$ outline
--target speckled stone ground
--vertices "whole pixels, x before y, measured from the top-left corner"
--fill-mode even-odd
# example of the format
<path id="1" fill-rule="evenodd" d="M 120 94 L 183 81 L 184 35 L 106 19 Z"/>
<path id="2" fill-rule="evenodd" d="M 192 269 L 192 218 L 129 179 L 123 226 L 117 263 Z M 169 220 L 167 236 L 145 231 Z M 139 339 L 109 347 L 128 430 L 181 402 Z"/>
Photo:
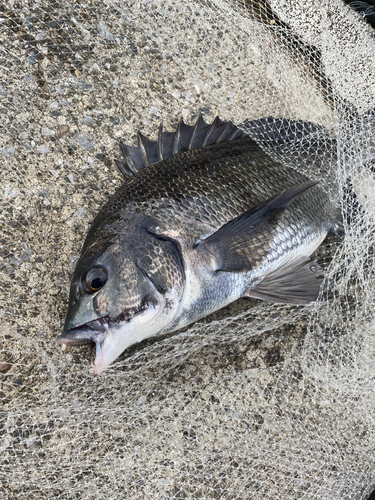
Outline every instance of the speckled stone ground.
<path id="1" fill-rule="evenodd" d="M 120 11 L 109 3 L 101 12 L 92 4 L 50 4 L 36 3 L 33 8 L 5 7 L 1 25 L 7 51 L 3 58 L 1 88 L 3 200 L 1 220 L 3 231 L 1 247 L 3 281 L 2 318 L 10 327 L 37 335 L 47 335 L 55 336 L 59 333 L 66 309 L 69 278 L 90 221 L 103 203 L 122 181 L 112 160 L 119 157 L 118 140 L 133 144 L 137 129 L 154 136 L 161 119 L 168 130 L 175 126 L 181 114 L 190 122 L 201 112 L 210 121 L 218 114 L 223 118 L 253 118 L 269 114 L 269 97 L 277 101 L 277 90 L 273 86 L 275 68 L 273 63 L 264 68 L 264 57 L 259 47 L 250 45 L 244 49 L 245 42 L 234 41 L 222 17 L 209 29 L 199 27 L 200 11 L 183 5 L 162 9 L 155 4 L 148 14 L 149 22 L 142 23 L 141 6 L 132 4 Z M 330 111 L 312 84 L 309 91 L 320 104 L 317 109 L 323 123 L 329 120 Z M 197 24 L 197 33 L 186 35 L 185 16 L 192 12 L 191 25 Z M 273 109 L 274 114 L 283 114 L 284 101 L 279 110 Z M 239 54 L 235 50 L 236 42 L 243 49 Z M 252 80 L 252 90 L 247 92 L 248 80 Z M 163 19 L 173 20 L 173 24 L 163 23 Z M 270 80 L 263 80 L 266 71 Z M 227 50 L 218 50 L 220 44 Z"/>
<path id="2" fill-rule="evenodd" d="M 269 2 L 280 20 L 289 24 L 300 42 L 287 45 L 291 35 L 259 9 L 260 2 L 247 3 L 247 10 L 235 15 L 232 6 L 218 0 L 211 2 L 168 1 L 78 2 L 7 2 L 0 6 L 0 152 L 2 185 L 0 189 L 0 400 L 0 492 L 8 498 L 195 498 L 366 498 L 372 472 L 365 446 L 358 444 L 364 435 L 373 444 L 372 424 L 359 412 L 367 391 L 363 390 L 355 403 L 305 375 L 297 359 L 303 349 L 310 313 L 286 307 L 241 301 L 176 337 L 150 341 L 129 350 L 107 377 L 95 378 L 89 371 L 90 356 L 86 348 L 63 354 L 56 344 L 66 312 L 70 277 L 91 220 L 122 180 L 112 160 L 120 157 L 119 140 L 134 145 L 137 129 L 154 138 L 161 119 L 166 130 L 174 128 L 181 115 L 191 124 L 200 112 L 209 122 L 216 116 L 237 121 L 271 115 L 307 120 L 327 126 L 334 135 L 348 114 L 359 114 L 374 105 L 374 43 L 372 30 L 338 1 L 289 4 L 280 0 Z M 320 252 L 321 262 L 327 266 L 339 243 L 332 238 Z M 360 413 L 354 424 L 349 415 L 345 402 Z M 321 56 L 321 67 L 311 63 L 311 52 Z M 309 57 L 303 58 L 302 44 L 310 47 Z M 364 473 L 355 489 L 352 478 Z M 322 80 L 322 67 L 329 82 Z"/>

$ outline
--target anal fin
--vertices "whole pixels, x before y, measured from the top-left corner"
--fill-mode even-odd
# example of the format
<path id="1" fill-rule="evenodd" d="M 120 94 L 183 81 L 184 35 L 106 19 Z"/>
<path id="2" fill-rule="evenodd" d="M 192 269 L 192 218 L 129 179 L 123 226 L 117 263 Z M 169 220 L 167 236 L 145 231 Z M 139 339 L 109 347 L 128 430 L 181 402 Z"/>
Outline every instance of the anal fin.
<path id="1" fill-rule="evenodd" d="M 300 305 L 305 305 L 315 301 L 318 297 L 324 277 L 322 268 L 316 262 L 312 261 L 301 260 L 293 263 L 286 264 L 276 269 L 270 273 L 260 282 L 245 295 L 254 298 L 282 303 Z"/>

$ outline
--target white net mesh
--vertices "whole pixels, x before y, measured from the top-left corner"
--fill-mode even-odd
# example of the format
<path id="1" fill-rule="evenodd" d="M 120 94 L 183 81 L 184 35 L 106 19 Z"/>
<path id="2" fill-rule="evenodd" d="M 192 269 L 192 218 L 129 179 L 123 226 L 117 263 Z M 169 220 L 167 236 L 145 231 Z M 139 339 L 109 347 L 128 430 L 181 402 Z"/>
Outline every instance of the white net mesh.
<path id="1" fill-rule="evenodd" d="M 0 319 L 0 490 L 5 498 L 66 499 L 266 499 L 366 499 L 374 486 L 375 409 L 373 364 L 375 356 L 374 321 L 375 115 L 368 111 L 375 106 L 375 41 L 372 27 L 340 0 L 311 1 L 201 1 L 186 0 L 142 1 L 10 1 L 0 6 L 0 139 L 2 196 L 0 219 Z M 160 121 L 171 131 L 181 115 L 190 123 L 200 111 L 211 122 L 216 115 L 237 122 L 264 117 L 311 122 L 283 148 L 261 128 L 251 132 L 270 154 L 324 181 L 333 196 L 331 178 L 339 179 L 346 230 L 345 239 L 329 237 L 315 256 L 335 285 L 327 301 L 303 308 L 243 300 L 179 333 L 133 345 L 102 377 L 91 375 L 88 348 L 62 353 L 56 344 L 67 309 L 69 279 L 91 219 L 122 181 L 111 160 L 120 156 L 118 141 L 134 142 L 137 128 L 154 137 Z"/>

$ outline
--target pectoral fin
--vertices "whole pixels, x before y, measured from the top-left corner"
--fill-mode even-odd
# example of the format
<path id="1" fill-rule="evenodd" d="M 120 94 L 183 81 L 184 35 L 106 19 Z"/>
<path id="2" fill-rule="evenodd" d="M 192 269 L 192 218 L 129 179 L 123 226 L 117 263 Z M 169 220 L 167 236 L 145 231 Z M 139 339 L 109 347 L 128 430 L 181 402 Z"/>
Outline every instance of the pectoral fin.
<path id="1" fill-rule="evenodd" d="M 262 259 L 269 247 L 269 243 L 273 236 L 275 224 L 278 216 L 285 209 L 301 194 L 316 184 L 316 182 L 310 182 L 284 190 L 279 194 L 259 204 L 235 219 L 229 222 L 196 246 L 197 249 L 207 251 L 214 255 L 217 271 L 228 271 L 233 272 L 248 271 L 254 268 Z"/>
<path id="2" fill-rule="evenodd" d="M 258 284 L 246 294 L 247 296 L 260 299 L 290 304 L 304 305 L 315 301 L 318 297 L 321 285 L 323 281 L 323 270 L 316 262 L 303 260 L 304 261 L 295 262 L 279 267 L 269 274 Z"/>

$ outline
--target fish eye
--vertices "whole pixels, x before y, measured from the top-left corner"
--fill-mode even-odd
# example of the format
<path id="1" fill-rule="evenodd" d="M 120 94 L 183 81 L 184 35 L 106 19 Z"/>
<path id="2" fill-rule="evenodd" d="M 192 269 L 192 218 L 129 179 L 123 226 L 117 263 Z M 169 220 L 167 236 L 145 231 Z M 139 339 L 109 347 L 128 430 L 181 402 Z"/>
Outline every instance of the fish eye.
<path id="1" fill-rule="evenodd" d="M 91 269 L 87 272 L 83 281 L 84 288 L 88 292 L 95 292 L 101 289 L 105 284 L 107 280 L 107 274 L 104 268 L 96 267 Z"/>

